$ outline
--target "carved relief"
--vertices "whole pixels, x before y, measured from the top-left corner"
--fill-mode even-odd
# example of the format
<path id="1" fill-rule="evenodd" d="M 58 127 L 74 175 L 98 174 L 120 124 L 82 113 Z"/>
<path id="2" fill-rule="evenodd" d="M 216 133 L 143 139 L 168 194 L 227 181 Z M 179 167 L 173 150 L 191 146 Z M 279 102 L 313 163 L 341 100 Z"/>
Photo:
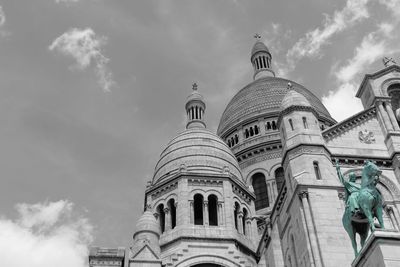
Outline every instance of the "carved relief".
<path id="1" fill-rule="evenodd" d="M 360 142 L 364 143 L 369 144 L 375 143 L 375 139 L 374 134 L 372 131 L 368 131 L 366 128 L 364 131 L 360 131 L 358 136 L 360 141 Z"/>
<path id="2" fill-rule="evenodd" d="M 175 183 L 171 183 L 164 186 L 155 191 L 151 194 L 152 200 L 153 200 L 175 189 L 178 187 L 178 182 L 173 182 Z"/>
<path id="3" fill-rule="evenodd" d="M 188 184 L 191 186 L 211 186 L 222 187 L 223 183 L 223 181 L 221 180 L 203 179 L 198 178 L 196 179 L 188 179 Z"/>

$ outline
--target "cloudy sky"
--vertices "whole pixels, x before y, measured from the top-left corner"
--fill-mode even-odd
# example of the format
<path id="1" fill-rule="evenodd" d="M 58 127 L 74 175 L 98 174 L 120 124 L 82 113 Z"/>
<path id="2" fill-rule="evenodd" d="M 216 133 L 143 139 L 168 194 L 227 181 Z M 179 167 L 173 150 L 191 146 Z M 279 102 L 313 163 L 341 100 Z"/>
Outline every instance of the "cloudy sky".
<path id="1" fill-rule="evenodd" d="M 400 63 L 400 0 L 281 1 L 241 0 L 180 1 L 84 0 L 0 0 L 0 250 L 10 257 L 0 257 L 0 266 L 61 266 L 59 251 L 64 251 L 70 260 L 65 266 L 85 266 L 87 245 L 112 246 L 129 246 L 136 221 L 142 210 L 145 184 L 151 177 L 160 152 L 169 140 L 184 129 L 184 102 L 195 80 L 207 102 L 206 118 L 209 129 L 215 132 L 224 107 L 237 91 L 253 79 L 249 56 L 255 33 L 260 33 L 273 55 L 274 68 L 278 75 L 297 81 L 319 96 L 335 118 L 341 120 L 361 110 L 361 105 L 354 95 L 363 75 L 381 69 L 383 56 L 392 57 Z M 26 259 L 33 259 L 28 264 L 20 258 L 22 250 Z"/>

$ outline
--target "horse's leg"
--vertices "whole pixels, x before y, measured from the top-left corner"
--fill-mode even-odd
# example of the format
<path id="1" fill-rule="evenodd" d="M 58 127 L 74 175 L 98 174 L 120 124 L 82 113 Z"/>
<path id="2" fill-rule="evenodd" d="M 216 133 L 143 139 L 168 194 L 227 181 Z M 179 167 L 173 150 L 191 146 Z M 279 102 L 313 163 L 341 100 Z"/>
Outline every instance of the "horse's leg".
<path id="1" fill-rule="evenodd" d="M 360 207 L 367 218 L 372 232 L 375 231 L 375 227 L 372 213 L 372 209 L 373 197 L 371 197 L 368 195 L 360 193 L 359 197 L 359 201 Z"/>
<path id="2" fill-rule="evenodd" d="M 356 233 L 356 232 L 351 222 L 350 215 L 348 208 L 346 208 L 346 210 L 342 218 L 342 222 L 345 229 L 351 241 L 355 256 L 356 258 L 358 254 L 357 250 Z"/>
<path id="3" fill-rule="evenodd" d="M 383 214 L 383 210 L 381 205 L 377 205 L 376 210 L 375 208 L 375 213 L 380 225 L 381 229 L 384 229 Z"/>

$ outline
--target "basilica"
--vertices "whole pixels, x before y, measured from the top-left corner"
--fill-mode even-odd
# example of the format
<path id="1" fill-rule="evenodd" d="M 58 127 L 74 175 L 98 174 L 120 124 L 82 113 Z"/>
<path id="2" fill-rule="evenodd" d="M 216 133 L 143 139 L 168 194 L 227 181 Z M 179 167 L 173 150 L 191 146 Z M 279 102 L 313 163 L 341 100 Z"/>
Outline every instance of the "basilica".
<path id="1" fill-rule="evenodd" d="M 129 249 L 92 247 L 89 257 L 90 267 L 101 266 L 157 267 L 168 266 L 218 267 L 343 266 L 400 266 L 400 184 L 400 67 L 395 64 L 386 64 L 384 68 L 372 74 L 365 75 L 356 95 L 362 102 L 364 110 L 339 123 L 333 119 L 318 97 L 299 83 L 275 75 L 271 51 L 258 37 L 252 49 L 250 60 L 254 70 L 252 81 L 236 93 L 224 110 L 216 133 L 208 130 L 205 122 L 206 112 L 206 101 L 195 83 L 184 105 L 187 117 L 186 129 L 172 139 L 161 152 L 152 180 L 145 189 L 144 210 L 133 231 L 133 239 Z M 367 159 L 377 165 L 382 172 L 377 187 L 382 196 L 384 229 L 378 229 L 371 235 L 355 257 L 350 239 L 342 224 L 342 217 L 346 206 L 344 188 L 336 172 L 335 165 L 337 161 L 345 180 L 350 172 L 356 174 L 356 182 L 360 183 L 361 171 Z"/>

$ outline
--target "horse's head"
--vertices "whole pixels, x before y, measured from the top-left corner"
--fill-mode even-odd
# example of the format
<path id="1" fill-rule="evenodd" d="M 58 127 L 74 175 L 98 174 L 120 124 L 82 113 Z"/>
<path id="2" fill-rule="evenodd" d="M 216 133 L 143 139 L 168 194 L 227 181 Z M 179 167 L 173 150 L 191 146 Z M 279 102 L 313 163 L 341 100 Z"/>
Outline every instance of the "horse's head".
<path id="1" fill-rule="evenodd" d="M 368 160 L 367 160 L 364 165 L 364 167 L 362 173 L 362 179 L 361 186 L 364 187 L 371 185 L 371 184 L 376 185 L 379 179 L 379 176 L 382 172 L 374 163 Z"/>

